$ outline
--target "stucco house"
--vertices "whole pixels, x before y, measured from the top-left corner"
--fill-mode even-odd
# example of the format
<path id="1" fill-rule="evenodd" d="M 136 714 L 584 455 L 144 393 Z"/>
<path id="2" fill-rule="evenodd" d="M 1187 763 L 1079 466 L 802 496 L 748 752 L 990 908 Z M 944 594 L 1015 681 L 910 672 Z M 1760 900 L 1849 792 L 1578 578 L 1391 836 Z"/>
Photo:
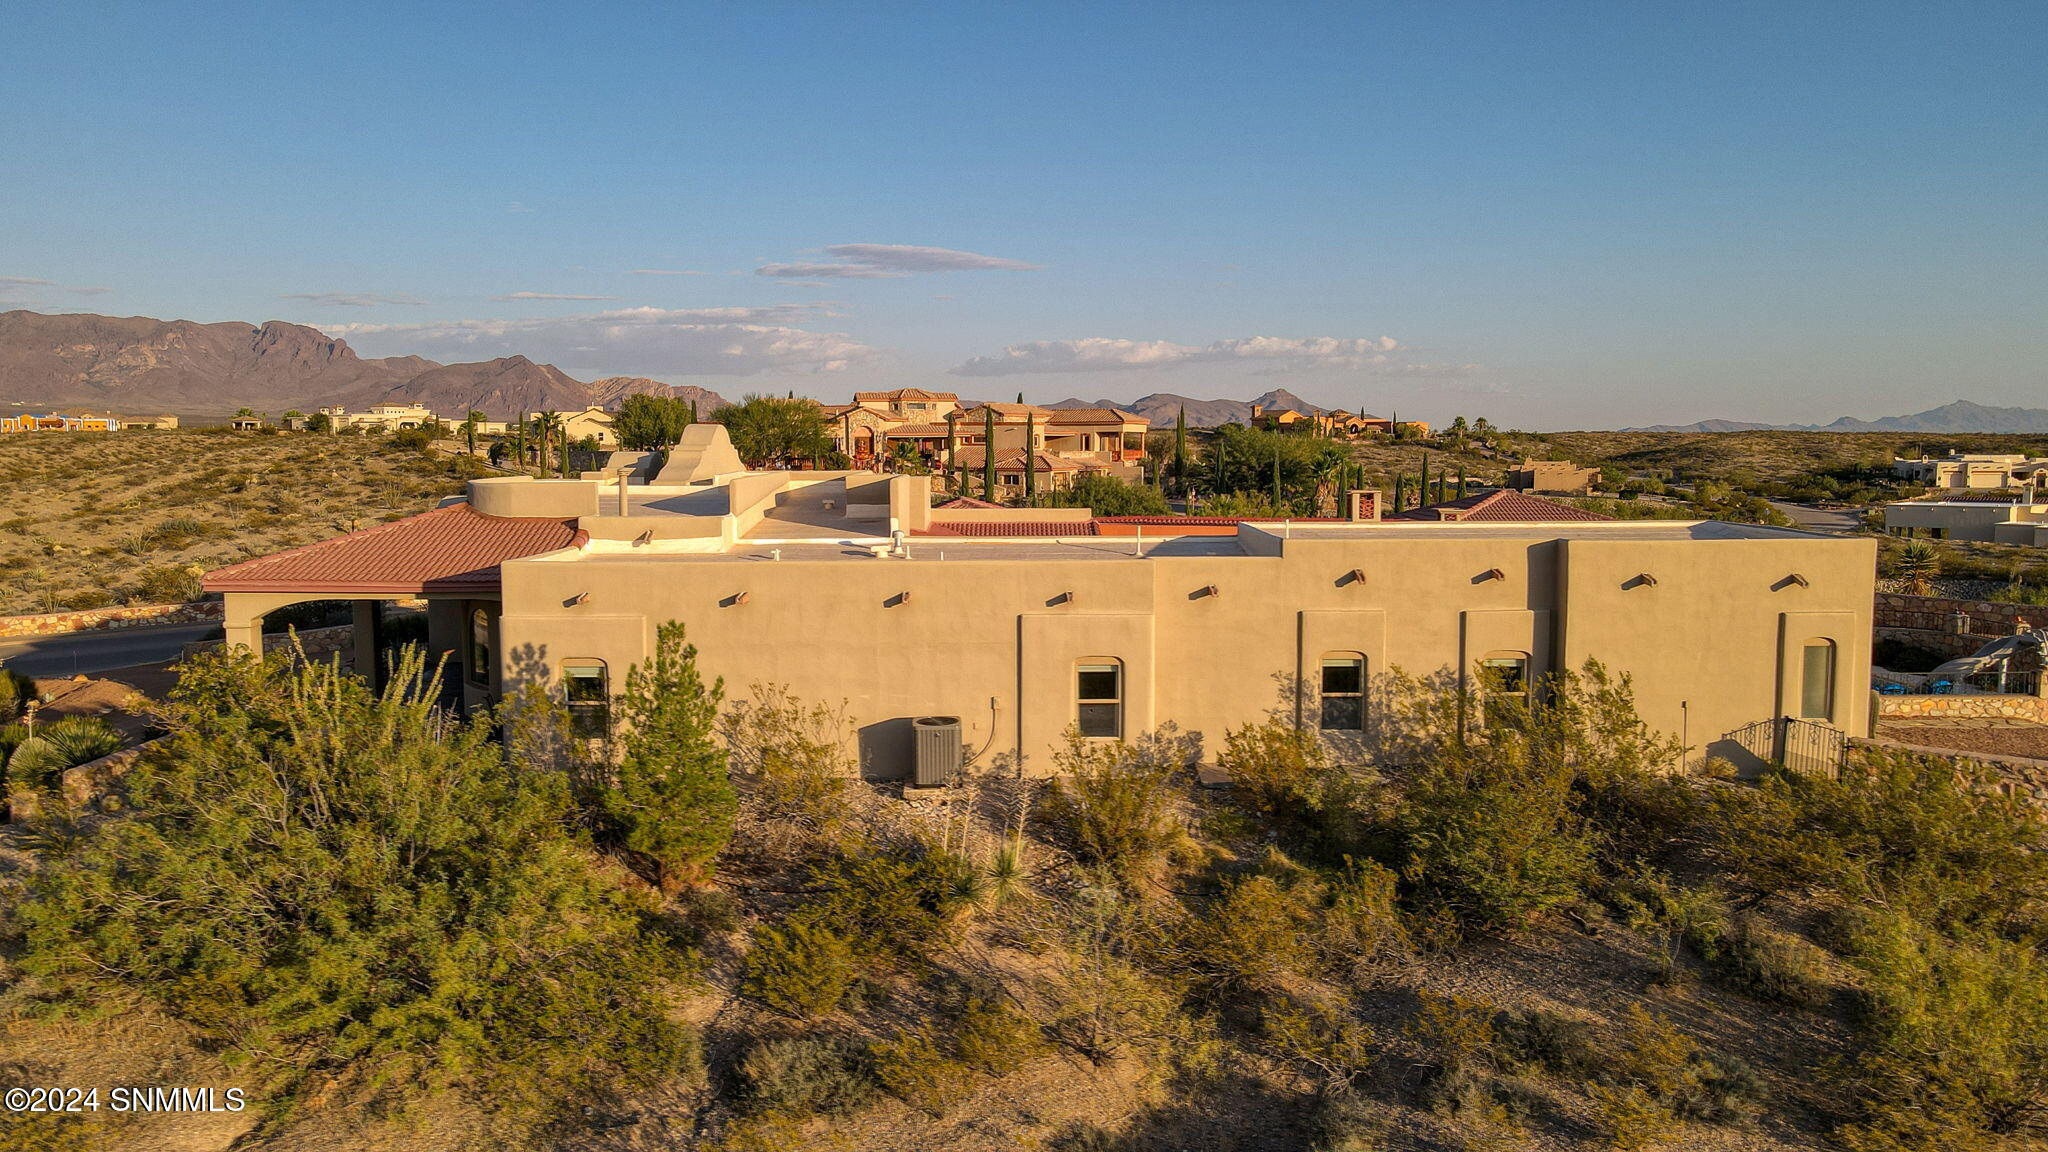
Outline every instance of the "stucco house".
<path id="1" fill-rule="evenodd" d="M 1522 491 L 1578 495 L 1590 493 L 1598 482 L 1599 470 L 1592 468 L 1581 468 L 1569 461 L 1526 460 L 1506 471 L 1504 484 L 1507 488 Z"/>
<path id="2" fill-rule="evenodd" d="M 2021 544 L 2039 547 L 2048 546 L 2048 503 L 2037 499 L 1929 499 L 1891 502 L 1882 508 L 1885 532 L 1898 536 Z"/>
<path id="3" fill-rule="evenodd" d="M 1092 740 L 1130 737 L 1169 721 L 1196 732 L 1212 757 L 1228 729 L 1278 714 L 1337 738 L 1358 731 L 1389 668 L 1523 686 L 1594 657 L 1633 677 L 1644 721 L 1684 741 L 1687 756 L 1743 756 L 1734 734 L 1756 721 L 1790 715 L 1858 734 L 1866 729 L 1875 541 L 1717 522 L 1556 519 L 1375 520 L 1369 493 L 1344 520 L 1262 522 L 1155 517 L 1120 525 L 1081 509 L 999 509 L 958 502 L 933 510 L 928 476 L 746 471 L 718 425 L 695 425 L 653 483 L 495 476 L 470 482 L 467 496 L 418 515 L 209 573 L 204 586 L 223 595 L 228 642 L 259 647 L 263 614 L 302 600 L 355 600 L 360 644 L 374 636 L 382 601 L 426 597 L 429 645 L 475 707 L 531 682 L 573 696 L 595 730 L 630 668 L 648 658 L 658 624 L 682 620 L 706 670 L 743 698 L 758 684 L 781 684 L 805 699 L 846 703 L 872 775 L 907 772 L 918 717 L 952 717 L 965 748 L 1046 773 L 1069 728 Z"/>
<path id="4" fill-rule="evenodd" d="M 2021 454 L 1984 454 L 1953 453 L 1941 458 L 1895 459 L 1892 466 L 1893 475 L 1908 482 L 1946 489 L 1990 490 L 2048 485 L 2048 458 L 2031 458 Z"/>

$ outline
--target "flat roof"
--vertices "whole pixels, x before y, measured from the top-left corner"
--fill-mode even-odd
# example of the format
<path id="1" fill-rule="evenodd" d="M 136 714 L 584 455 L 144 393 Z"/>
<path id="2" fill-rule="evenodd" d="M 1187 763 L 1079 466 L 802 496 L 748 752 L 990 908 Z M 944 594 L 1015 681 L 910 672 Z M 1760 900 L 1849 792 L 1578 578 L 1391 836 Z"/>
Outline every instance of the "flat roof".
<path id="1" fill-rule="evenodd" d="M 1714 521 L 1644 520 L 1508 522 L 1492 521 L 1389 521 L 1371 522 L 1295 522 L 1288 524 L 1261 522 L 1244 528 L 1284 538 L 1325 539 L 1418 538 L 1655 540 L 1842 539 L 1838 536 L 1793 528 Z"/>

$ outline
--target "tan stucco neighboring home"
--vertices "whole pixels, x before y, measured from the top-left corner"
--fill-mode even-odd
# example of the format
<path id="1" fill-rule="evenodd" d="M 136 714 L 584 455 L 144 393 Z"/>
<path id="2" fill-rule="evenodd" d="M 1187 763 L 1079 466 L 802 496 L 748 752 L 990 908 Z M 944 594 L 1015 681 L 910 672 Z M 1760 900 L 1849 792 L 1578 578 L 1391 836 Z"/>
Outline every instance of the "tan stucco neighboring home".
<path id="1" fill-rule="evenodd" d="M 1531 460 L 1525 459 L 1518 465 L 1506 471 L 1505 486 L 1514 490 L 1576 495 L 1590 494 L 1598 481 L 1599 471 L 1593 468 L 1581 468 L 1569 461 Z"/>
<path id="2" fill-rule="evenodd" d="M 1318 435 L 1352 437 L 1371 432 L 1392 435 L 1396 426 L 1395 421 L 1370 414 L 1339 409 L 1318 409 L 1311 407 L 1305 411 L 1288 408 L 1271 408 L 1261 405 L 1252 405 L 1250 417 L 1252 427 L 1274 430 L 1305 428 Z M 1430 425 L 1419 421 L 1399 421 L 1399 426 L 1418 436 L 1427 436 Z"/>
<path id="3" fill-rule="evenodd" d="M 1909 482 L 1937 488 L 1952 489 L 1990 490 L 2042 485 L 2048 482 L 2048 458 L 2031 458 L 2021 454 L 1990 454 L 1953 453 L 1941 458 L 1894 459 L 1892 475 Z"/>
<path id="4" fill-rule="evenodd" d="M 1886 533 L 1899 536 L 2048 546 L 2048 501 L 2037 496 L 2032 498 L 1974 499 L 1927 499 L 1891 502 L 1882 508 Z"/>
<path id="5" fill-rule="evenodd" d="M 1050 461 L 1048 471 L 1069 475 L 1095 470 L 1129 480 L 1141 477 L 1147 418 L 1112 408 L 1051 409 L 1029 404 L 996 402 L 963 407 L 955 394 L 899 389 L 890 391 L 856 393 L 852 404 L 820 406 L 832 429 L 835 445 L 857 467 L 871 467 L 908 449 L 927 467 L 940 471 L 946 467 L 945 452 L 950 432 L 959 463 L 965 462 L 965 448 L 981 446 L 989 436 L 988 421 L 992 414 L 999 469 L 1011 458 L 1021 462 L 1028 430 L 1031 448 Z"/>
<path id="6" fill-rule="evenodd" d="M 382 601 L 426 597 L 430 655 L 446 654 L 469 707 L 530 683 L 566 697 L 582 731 L 603 731 L 628 670 L 649 658 L 660 623 L 683 621 L 706 676 L 722 676 L 732 700 L 767 684 L 846 709 L 859 729 L 859 754 L 871 776 L 903 776 L 914 762 L 913 721 L 953 725 L 976 770 L 1004 762 L 1046 774 L 1070 729 L 1093 741 L 1132 737 L 1169 721 L 1197 734 L 1205 756 L 1214 757 L 1227 730 L 1278 714 L 1335 742 L 1361 741 L 1385 673 L 1397 668 L 1505 691 L 1594 658 L 1631 677 L 1644 722 L 1683 741 L 1688 761 L 1711 753 L 1741 759 L 1739 733 L 1754 723 L 1791 715 L 1854 734 L 1866 731 L 1875 541 L 1746 524 L 1561 518 L 1556 503 L 1508 493 L 1487 507 L 1551 519 L 1371 520 L 1376 499 L 1355 500 L 1357 519 L 1311 521 L 1095 517 L 1088 509 L 1004 509 L 957 501 L 934 511 L 929 477 L 852 471 L 730 472 L 723 428 L 704 424 L 690 483 L 491 477 L 470 482 L 468 501 L 209 573 L 204 586 L 223 595 L 228 642 L 260 647 L 262 614 L 301 600 L 356 600 L 359 644 L 372 644 Z"/>
<path id="7" fill-rule="evenodd" d="M 615 431 L 615 414 L 601 407 L 591 406 L 579 411 L 556 413 L 562 420 L 567 437 L 572 443 L 583 440 L 587 437 L 594 438 L 600 448 L 611 449 L 619 447 Z M 543 414 L 539 412 L 528 413 L 528 427 Z"/>
<path id="8" fill-rule="evenodd" d="M 946 414 L 959 409 L 961 405 L 956 393 L 931 391 L 915 388 L 901 388 L 886 391 L 856 392 L 853 405 L 867 408 L 897 420 L 912 422 L 943 420 Z"/>

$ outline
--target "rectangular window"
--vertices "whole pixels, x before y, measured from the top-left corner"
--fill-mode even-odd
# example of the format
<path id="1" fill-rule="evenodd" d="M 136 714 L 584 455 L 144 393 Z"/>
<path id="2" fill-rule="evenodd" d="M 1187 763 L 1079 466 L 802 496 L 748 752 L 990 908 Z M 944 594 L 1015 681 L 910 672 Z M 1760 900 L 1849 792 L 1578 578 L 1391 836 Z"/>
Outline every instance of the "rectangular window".
<path id="1" fill-rule="evenodd" d="M 1525 706 L 1529 703 L 1528 658 L 1520 655 L 1489 656 L 1480 662 L 1482 715 L 1485 723 L 1492 724 L 1515 714 L 1506 710 L 1511 704 Z"/>
<path id="2" fill-rule="evenodd" d="M 1078 666 L 1077 687 L 1077 720 L 1080 733 L 1087 737 L 1118 738 L 1122 735 L 1121 666 L 1116 663 L 1085 663 Z"/>
<path id="3" fill-rule="evenodd" d="M 1835 645 L 1830 641 L 1821 640 L 1807 643 L 1804 647 L 1802 665 L 1801 718 L 1832 720 L 1832 702 L 1835 656 Z"/>
<path id="4" fill-rule="evenodd" d="M 473 684 L 488 687 L 491 681 L 492 659 L 489 613 L 481 607 L 470 612 L 470 628 L 467 665 L 465 671 L 467 678 Z"/>
<path id="5" fill-rule="evenodd" d="M 603 738 L 610 733 L 610 710 L 606 668 L 601 662 L 579 661 L 565 665 L 564 672 L 567 705 L 570 713 L 571 729 L 576 736 L 587 738 Z"/>
<path id="6" fill-rule="evenodd" d="M 1348 657 L 1332 657 L 1323 659 L 1321 666 L 1321 705 L 1320 728 L 1326 731 L 1361 731 L 1364 727 L 1364 662 L 1362 658 Z"/>

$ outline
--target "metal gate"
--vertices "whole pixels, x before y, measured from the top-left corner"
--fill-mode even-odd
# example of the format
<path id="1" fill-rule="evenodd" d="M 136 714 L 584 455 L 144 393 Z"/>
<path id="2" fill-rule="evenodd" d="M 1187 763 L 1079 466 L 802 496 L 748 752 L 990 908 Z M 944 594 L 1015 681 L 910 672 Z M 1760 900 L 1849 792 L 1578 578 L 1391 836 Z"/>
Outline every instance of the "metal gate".
<path id="1" fill-rule="evenodd" d="M 1777 764 L 1792 772 L 1837 776 L 1847 752 L 1847 737 L 1845 733 L 1826 724 L 1789 717 L 1779 717 L 1756 722 L 1729 734 L 1729 738 L 1758 759 Z"/>

